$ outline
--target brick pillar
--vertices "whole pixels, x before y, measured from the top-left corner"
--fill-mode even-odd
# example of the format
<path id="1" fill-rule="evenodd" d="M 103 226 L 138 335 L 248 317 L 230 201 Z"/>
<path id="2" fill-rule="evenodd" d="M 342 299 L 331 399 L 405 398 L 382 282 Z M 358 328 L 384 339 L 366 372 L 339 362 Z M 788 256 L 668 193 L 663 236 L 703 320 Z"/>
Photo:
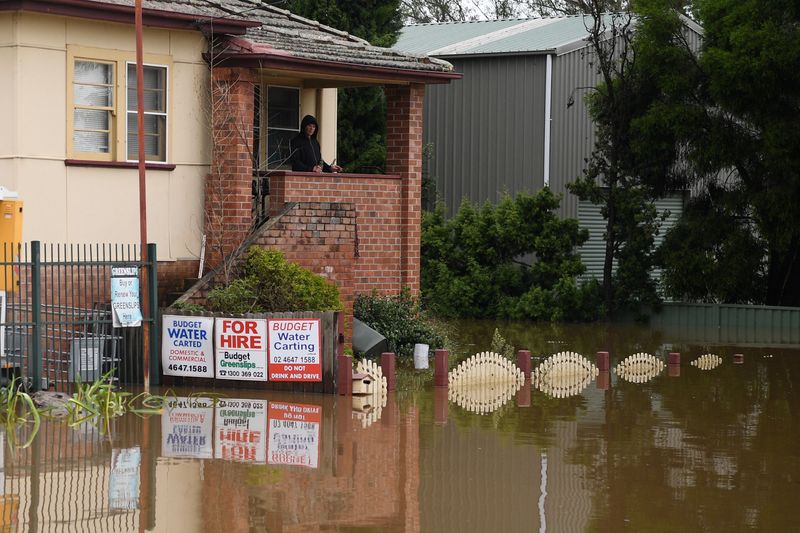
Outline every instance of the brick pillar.
<path id="1" fill-rule="evenodd" d="M 205 230 L 207 237 L 207 262 L 209 268 L 218 265 L 222 259 L 236 249 L 248 234 L 252 224 L 252 156 L 254 105 L 254 73 L 250 70 L 230 68 L 214 68 L 212 72 L 212 97 L 211 108 L 212 150 L 211 173 L 206 180 L 205 199 Z"/>
<path id="2" fill-rule="evenodd" d="M 401 197 L 402 201 L 400 276 L 401 285 L 408 286 L 414 295 L 419 292 L 421 214 L 423 101 L 425 86 L 421 84 L 411 84 L 407 86 L 386 86 L 385 91 L 387 103 L 387 155 L 386 170 L 387 174 L 396 174 L 402 177 Z"/>

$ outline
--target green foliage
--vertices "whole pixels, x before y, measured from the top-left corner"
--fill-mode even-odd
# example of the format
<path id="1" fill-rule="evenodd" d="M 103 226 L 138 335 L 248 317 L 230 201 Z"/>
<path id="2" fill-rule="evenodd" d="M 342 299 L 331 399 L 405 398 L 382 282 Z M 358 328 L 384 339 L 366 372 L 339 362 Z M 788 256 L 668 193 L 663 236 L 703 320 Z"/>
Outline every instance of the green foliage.
<path id="1" fill-rule="evenodd" d="M 506 340 L 500 333 L 498 328 L 495 328 L 490 347 L 490 351 L 501 355 L 510 360 L 515 360 L 515 347 L 506 341 Z"/>
<path id="2" fill-rule="evenodd" d="M 421 249 L 422 253 L 421 282 L 425 306 L 438 316 L 457 318 L 506 318 L 544 320 L 592 320 L 599 312 L 596 284 L 577 285 L 575 278 L 584 272 L 584 267 L 575 251 L 588 237 L 574 219 L 560 220 L 554 212 L 561 200 L 546 187 L 535 195 L 519 194 L 513 198 L 507 196 L 496 206 L 488 203 L 479 209 L 465 201 L 452 219 L 446 219 L 444 207 L 440 204 L 435 211 L 423 214 Z M 523 263 L 520 258 L 533 256 L 529 263 Z"/>
<path id="3" fill-rule="evenodd" d="M 687 208 L 681 221 L 668 233 L 660 250 L 660 262 L 664 268 L 663 280 L 666 294 L 676 299 L 735 304 L 754 304 L 763 303 L 766 287 L 765 243 L 755 235 L 744 206 L 730 203 L 732 195 L 712 187 L 707 193 L 694 199 Z"/>
<path id="4" fill-rule="evenodd" d="M 115 371 L 112 369 L 92 383 L 82 383 L 77 375 L 76 390 L 67 405 L 67 419 L 69 427 L 75 427 L 87 422 L 99 427 L 106 434 L 110 433 L 110 424 L 112 420 L 129 412 L 140 415 L 161 413 L 168 397 L 161 395 L 154 395 L 143 392 L 134 396 L 131 392 L 119 391 L 110 380 Z"/>
<path id="5" fill-rule="evenodd" d="M 692 220 L 677 228 L 665 256 L 682 257 L 682 261 L 667 261 L 667 279 L 673 284 L 670 290 L 704 301 L 725 300 L 761 302 L 773 305 L 800 305 L 800 211 L 795 206 L 800 194 L 800 90 L 800 13 L 795 2 L 784 0 L 765 3 L 752 0 L 703 0 L 696 2 L 694 11 L 704 29 L 702 49 L 693 53 L 674 26 L 647 22 L 639 31 L 644 55 L 639 64 L 647 67 L 648 78 L 654 80 L 659 90 L 657 102 L 637 124 L 638 146 L 653 146 L 650 155 L 660 152 L 662 159 L 685 167 L 685 179 L 714 197 L 714 205 L 700 201 L 723 219 L 717 223 L 706 217 L 713 224 L 733 223 L 728 233 L 706 226 L 711 235 L 691 237 L 701 246 L 689 248 L 679 235 L 686 236 L 687 227 L 696 227 L 702 217 L 695 212 Z M 743 263 L 758 269 L 756 279 L 736 264 L 720 278 L 703 285 L 690 279 L 686 263 L 709 272 L 717 272 L 716 263 L 725 256 L 740 258 L 742 254 L 733 254 L 732 244 L 737 241 L 751 252 L 764 254 Z M 646 0 L 645 5 L 660 4 L 655 0 Z M 767 268 L 761 281 L 761 265 Z M 739 295 L 735 288 L 737 284 L 743 287 Z M 710 252 L 710 246 L 724 247 Z"/>
<path id="6" fill-rule="evenodd" d="M 15 376 L 6 387 L 0 388 L 0 421 L 3 425 L 10 444 L 14 447 L 26 448 L 32 443 L 40 427 L 41 419 L 40 413 L 29 394 L 21 389 L 22 381 Z M 26 441 L 17 447 L 16 441 L 16 430 L 22 426 L 26 426 L 29 424 L 33 425 Z"/>
<path id="7" fill-rule="evenodd" d="M 281 252 L 252 247 L 249 251 L 243 270 L 243 275 L 225 287 L 214 289 L 208 295 L 208 310 L 238 314 L 256 312 L 340 310 L 342 306 L 336 286 L 329 282 L 325 278 L 286 260 Z"/>
<path id="8" fill-rule="evenodd" d="M 190 312 L 197 313 L 201 313 L 205 311 L 205 308 L 201 305 L 193 303 L 180 301 L 176 301 L 170 306 L 173 310 Z"/>
<path id="9" fill-rule="evenodd" d="M 420 308 L 418 301 L 413 297 L 408 289 L 404 288 L 399 295 L 381 295 L 374 291 L 370 295 L 360 294 L 356 296 L 353 312 L 355 317 L 368 325 L 386 337 L 390 349 L 399 357 L 408 357 L 412 355 L 414 344 L 418 343 L 427 344 L 433 348 L 444 347 L 446 338 L 440 327 L 431 321 Z"/>

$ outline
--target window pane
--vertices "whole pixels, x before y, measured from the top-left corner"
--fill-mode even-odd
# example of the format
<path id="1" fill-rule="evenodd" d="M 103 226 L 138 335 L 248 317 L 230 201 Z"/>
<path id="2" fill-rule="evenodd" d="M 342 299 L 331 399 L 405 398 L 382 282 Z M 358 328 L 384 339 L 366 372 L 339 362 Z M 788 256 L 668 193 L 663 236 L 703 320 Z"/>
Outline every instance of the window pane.
<path id="1" fill-rule="evenodd" d="M 109 107 L 113 105 L 112 94 L 113 96 L 112 88 L 100 86 L 75 84 L 74 87 L 74 104 L 103 107 Z"/>
<path id="2" fill-rule="evenodd" d="M 268 164 L 268 168 L 274 169 L 279 168 L 290 168 L 291 164 L 289 160 L 290 154 L 290 142 L 293 137 L 297 135 L 297 132 L 292 131 L 268 129 L 267 148 Z"/>
<path id="3" fill-rule="evenodd" d="M 144 77 L 145 81 L 144 92 L 145 111 L 160 112 L 165 112 L 166 108 L 166 68 L 149 66 L 144 65 Z M 137 109 L 136 78 L 136 65 L 129 62 L 127 72 L 127 91 L 128 111 L 134 111 Z"/>
<path id="4" fill-rule="evenodd" d="M 279 87 L 268 87 L 267 116 L 267 126 L 270 128 L 282 128 L 299 130 L 299 89 Z"/>
<path id="5" fill-rule="evenodd" d="M 166 161 L 166 117 L 155 115 L 145 115 L 144 119 L 145 147 L 145 159 L 151 161 Z M 136 113 L 128 113 L 128 122 L 127 126 L 128 138 L 128 160 L 138 160 L 138 146 L 137 123 L 137 117 Z"/>
<path id="6" fill-rule="evenodd" d="M 105 110 L 81 109 L 74 109 L 74 130 L 110 130 L 110 112 Z"/>
<path id="7" fill-rule="evenodd" d="M 112 64 L 77 60 L 76 59 L 74 71 L 74 81 L 78 83 L 102 84 L 109 85 L 113 83 L 113 73 Z"/>
<path id="8" fill-rule="evenodd" d="M 79 131 L 74 131 L 73 140 L 74 150 L 78 152 L 105 153 L 109 153 L 110 145 L 109 139 L 110 137 L 109 133 L 105 132 Z"/>

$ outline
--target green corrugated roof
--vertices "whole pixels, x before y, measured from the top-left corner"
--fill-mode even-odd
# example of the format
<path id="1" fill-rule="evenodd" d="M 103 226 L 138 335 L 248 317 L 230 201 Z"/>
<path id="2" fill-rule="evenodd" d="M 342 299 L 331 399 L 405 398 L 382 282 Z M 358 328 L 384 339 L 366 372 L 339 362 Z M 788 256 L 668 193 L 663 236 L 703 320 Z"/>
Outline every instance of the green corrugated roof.
<path id="1" fill-rule="evenodd" d="M 441 57 L 480 54 L 504 54 L 558 52 L 564 47 L 581 43 L 588 33 L 583 16 L 565 16 L 548 18 L 490 21 L 413 25 L 404 27 L 394 48 L 412 53 L 427 54 Z"/>
<path id="2" fill-rule="evenodd" d="M 405 26 L 402 30 L 399 39 L 393 48 L 410 53 L 427 54 L 433 50 L 459 43 L 466 40 L 525 22 L 524 19 L 511 20 L 424 24 Z"/>

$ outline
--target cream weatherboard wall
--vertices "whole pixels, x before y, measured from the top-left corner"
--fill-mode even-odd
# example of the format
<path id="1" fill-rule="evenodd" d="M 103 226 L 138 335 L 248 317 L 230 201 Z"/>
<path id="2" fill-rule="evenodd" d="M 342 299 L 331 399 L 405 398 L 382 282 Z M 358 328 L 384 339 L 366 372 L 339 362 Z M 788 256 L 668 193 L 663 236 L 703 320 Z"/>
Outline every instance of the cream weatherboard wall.
<path id="1" fill-rule="evenodd" d="M 84 243 L 101 242 L 139 242 L 138 175 L 136 168 L 93 168 L 64 165 L 68 155 L 68 95 L 69 53 L 77 49 L 101 49 L 135 59 L 135 44 L 133 26 L 61 17 L 18 12 L 0 14 L 0 114 L 3 124 L 0 130 L 0 185 L 18 191 L 25 204 L 23 234 L 24 241 Z M 144 35 L 145 53 L 157 57 L 159 64 L 168 59 L 167 163 L 176 165 L 174 170 L 149 170 L 147 174 L 148 239 L 158 245 L 159 258 L 163 260 L 196 258 L 199 254 L 203 223 L 204 181 L 210 167 L 210 136 L 208 124 L 209 75 L 201 54 L 205 48 L 204 38 L 198 32 L 146 29 Z"/>

